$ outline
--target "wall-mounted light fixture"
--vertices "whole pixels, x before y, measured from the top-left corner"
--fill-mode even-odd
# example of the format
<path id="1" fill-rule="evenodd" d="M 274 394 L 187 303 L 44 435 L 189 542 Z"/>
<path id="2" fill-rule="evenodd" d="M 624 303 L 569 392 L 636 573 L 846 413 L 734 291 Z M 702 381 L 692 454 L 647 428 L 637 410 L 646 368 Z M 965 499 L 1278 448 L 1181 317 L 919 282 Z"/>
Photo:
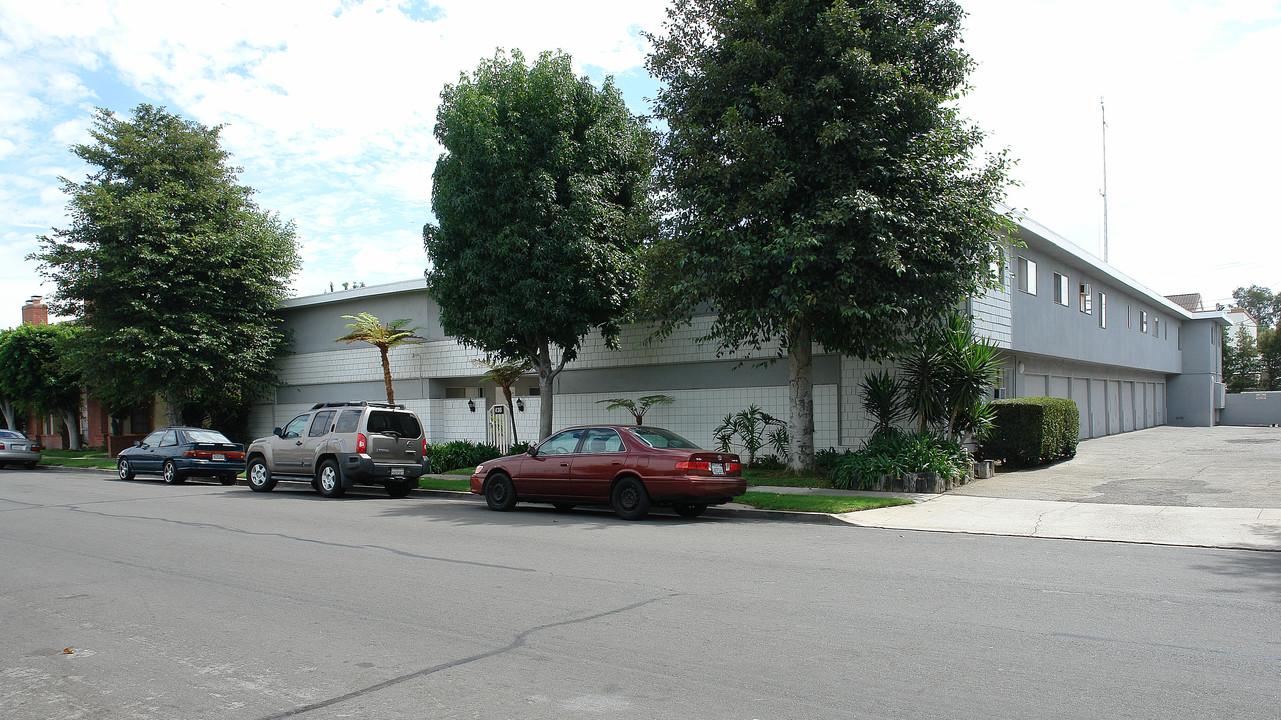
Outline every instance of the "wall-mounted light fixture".
<path id="1" fill-rule="evenodd" d="M 516 401 L 516 408 L 521 412 L 525 412 L 525 405 L 523 402 L 523 400 L 518 398 Z"/>
<path id="2" fill-rule="evenodd" d="M 474 400 L 468 400 L 467 404 L 469 411 L 474 413 L 476 410 L 476 405 Z"/>

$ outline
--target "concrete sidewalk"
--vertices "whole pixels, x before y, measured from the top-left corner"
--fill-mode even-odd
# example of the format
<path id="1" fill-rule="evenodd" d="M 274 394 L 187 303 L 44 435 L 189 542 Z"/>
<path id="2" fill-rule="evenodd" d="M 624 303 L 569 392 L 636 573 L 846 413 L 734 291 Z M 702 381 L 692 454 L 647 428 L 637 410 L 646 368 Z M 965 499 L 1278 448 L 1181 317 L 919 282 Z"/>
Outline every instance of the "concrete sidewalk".
<path id="1" fill-rule="evenodd" d="M 865 527 L 963 533 L 1158 544 L 1235 549 L 1281 551 L 1281 509 L 1179 507 L 1066 502 L 948 495 L 917 499 L 916 504 L 841 514 L 834 517 L 850 524 Z"/>

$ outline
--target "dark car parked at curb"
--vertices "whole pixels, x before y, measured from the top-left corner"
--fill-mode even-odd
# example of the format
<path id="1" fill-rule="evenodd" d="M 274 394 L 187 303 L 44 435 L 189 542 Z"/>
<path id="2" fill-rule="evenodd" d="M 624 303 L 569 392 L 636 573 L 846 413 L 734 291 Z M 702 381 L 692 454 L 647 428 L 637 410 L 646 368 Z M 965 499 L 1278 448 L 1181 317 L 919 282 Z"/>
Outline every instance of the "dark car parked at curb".
<path id="1" fill-rule="evenodd" d="M 42 457 L 42 450 L 38 442 L 29 439 L 21 433 L 11 430 L 0 430 L 0 467 L 7 465 L 21 465 L 28 470 L 35 469 Z"/>
<path id="2" fill-rule="evenodd" d="M 308 411 L 294 418 L 282 428 L 275 428 L 272 436 L 253 440 L 247 451 L 246 474 L 250 488 L 258 492 L 271 491 L 281 477 L 310 478 L 314 489 L 325 497 L 339 497 L 356 484 L 381 484 L 391 497 L 406 497 L 418 484 L 416 479 L 422 475 L 426 437 L 417 415 L 403 406 L 379 402 L 355 401 L 318 403 Z"/>
<path id="3" fill-rule="evenodd" d="M 470 480 L 470 492 L 483 495 L 490 509 L 504 511 L 512 509 L 518 501 L 550 503 L 565 511 L 579 504 L 608 504 L 625 520 L 643 519 L 652 506 L 668 506 L 687 519 L 698 516 L 710 505 L 722 504 L 747 491 L 738 455 L 704 450 L 688 440 L 662 428 L 639 426 L 609 425 L 568 428 L 550 437 L 524 454 L 502 457 L 479 465 Z"/>
<path id="4" fill-rule="evenodd" d="M 233 442 L 217 431 L 199 428 L 173 427 L 156 430 L 134 445 L 120 452 L 117 461 L 118 477 L 123 480 L 131 480 L 138 474 L 160 474 L 166 484 L 181 484 L 189 477 L 206 477 L 218 479 L 223 485 L 233 485 L 244 467 L 245 445 Z"/>

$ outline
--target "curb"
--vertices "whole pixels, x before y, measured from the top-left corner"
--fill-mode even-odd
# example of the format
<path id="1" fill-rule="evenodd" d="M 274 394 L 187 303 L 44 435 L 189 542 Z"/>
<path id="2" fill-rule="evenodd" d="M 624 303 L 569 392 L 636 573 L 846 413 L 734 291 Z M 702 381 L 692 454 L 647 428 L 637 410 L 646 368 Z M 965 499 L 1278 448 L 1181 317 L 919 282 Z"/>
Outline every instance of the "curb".
<path id="1" fill-rule="evenodd" d="M 716 506 L 708 508 L 701 517 L 741 518 L 832 525 L 850 525 L 832 515 L 823 513 L 792 511 L 765 510 L 753 508 Z M 449 497 L 480 503 L 484 501 L 483 497 L 470 492 L 419 488 L 413 493 L 432 496 Z M 602 509 L 607 507 L 601 504 Z"/>

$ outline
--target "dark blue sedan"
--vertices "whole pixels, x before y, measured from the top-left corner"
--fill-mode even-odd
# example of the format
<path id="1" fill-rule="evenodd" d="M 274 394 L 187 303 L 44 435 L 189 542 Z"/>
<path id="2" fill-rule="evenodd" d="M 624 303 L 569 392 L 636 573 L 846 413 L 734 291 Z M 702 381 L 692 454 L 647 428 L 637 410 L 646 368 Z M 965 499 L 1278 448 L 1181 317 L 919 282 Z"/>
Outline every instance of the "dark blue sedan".
<path id="1" fill-rule="evenodd" d="M 118 456 L 118 473 L 121 480 L 131 480 L 138 474 L 159 474 L 167 484 L 178 484 L 193 476 L 217 478 L 223 485 L 234 485 L 239 473 L 244 469 L 245 445 L 233 442 L 217 431 L 198 428 L 176 427 L 156 430 L 134 446 L 121 451 Z"/>

